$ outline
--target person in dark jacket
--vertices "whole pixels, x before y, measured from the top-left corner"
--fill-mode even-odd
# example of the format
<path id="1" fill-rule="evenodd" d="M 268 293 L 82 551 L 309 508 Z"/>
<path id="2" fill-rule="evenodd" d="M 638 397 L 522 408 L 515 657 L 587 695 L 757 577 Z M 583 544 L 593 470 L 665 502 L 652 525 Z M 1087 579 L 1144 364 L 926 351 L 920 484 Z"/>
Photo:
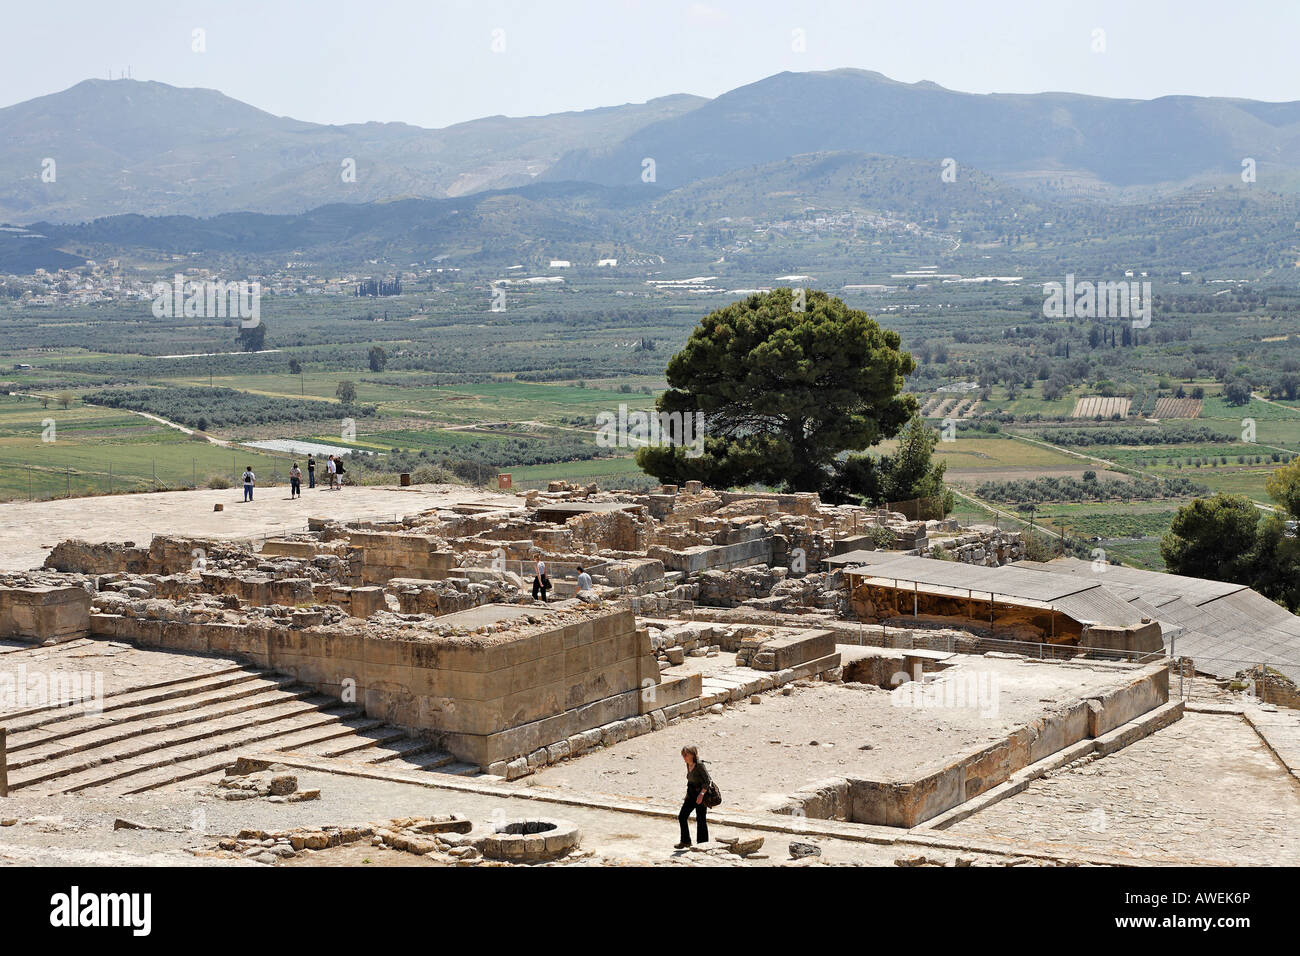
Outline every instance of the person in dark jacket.
<path id="1" fill-rule="evenodd" d="M 681 754 L 687 767 L 687 789 L 684 802 L 678 816 L 680 827 L 680 842 L 674 846 L 677 850 L 691 846 L 688 823 L 692 811 L 696 814 L 696 842 L 700 844 L 708 842 L 707 811 L 704 801 L 711 780 L 706 767 L 698 758 L 698 748 L 691 744 L 682 749 Z"/>
<path id="2" fill-rule="evenodd" d="M 552 586 L 548 576 L 545 561 L 539 560 L 536 565 L 536 571 L 534 580 L 532 586 L 532 596 L 534 601 L 538 600 L 540 593 L 540 598 L 544 603 L 548 603 L 547 594 Z"/>

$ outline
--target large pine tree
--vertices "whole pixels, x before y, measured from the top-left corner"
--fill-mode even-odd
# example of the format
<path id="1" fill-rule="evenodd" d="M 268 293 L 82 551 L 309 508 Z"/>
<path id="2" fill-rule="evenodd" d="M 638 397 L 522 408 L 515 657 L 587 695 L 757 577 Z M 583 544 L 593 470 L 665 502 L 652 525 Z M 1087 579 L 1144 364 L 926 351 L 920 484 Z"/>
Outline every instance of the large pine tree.
<path id="1" fill-rule="evenodd" d="M 721 488 L 758 482 L 797 491 L 822 490 L 831 478 L 836 457 L 846 450 L 862 450 L 897 434 L 917 409 L 915 397 L 901 394 L 904 377 L 916 368 L 912 355 L 901 350 L 899 336 L 838 299 L 819 291 L 782 288 L 737 301 L 706 316 L 667 367 L 668 390 L 658 399 L 659 412 L 704 413 L 704 453 L 692 459 L 681 445 L 641 448 L 636 455 L 641 468 L 662 481 L 676 484 L 693 478 Z"/>

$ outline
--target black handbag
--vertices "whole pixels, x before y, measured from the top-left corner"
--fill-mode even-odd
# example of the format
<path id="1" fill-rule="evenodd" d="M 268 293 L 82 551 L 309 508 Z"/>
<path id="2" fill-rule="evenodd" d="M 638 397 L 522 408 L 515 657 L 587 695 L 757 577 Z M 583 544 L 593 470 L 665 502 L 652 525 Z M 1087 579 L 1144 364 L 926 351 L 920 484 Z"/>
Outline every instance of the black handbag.
<path id="1" fill-rule="evenodd" d="M 722 800 L 722 795 L 720 790 L 711 778 L 705 791 L 703 803 L 707 808 L 714 808 L 721 804 Z"/>

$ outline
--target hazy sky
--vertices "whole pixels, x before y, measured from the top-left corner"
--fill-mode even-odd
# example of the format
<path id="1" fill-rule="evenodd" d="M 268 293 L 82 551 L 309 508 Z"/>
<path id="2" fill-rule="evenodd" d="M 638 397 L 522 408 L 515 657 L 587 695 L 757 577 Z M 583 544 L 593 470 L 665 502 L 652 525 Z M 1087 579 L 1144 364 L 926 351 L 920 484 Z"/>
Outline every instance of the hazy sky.
<path id="1" fill-rule="evenodd" d="M 889 0 L 800 2 L 771 0 L 321 0 L 38 0 L 21 4 L 7 0 L 0 16 L 0 105 L 7 105 L 130 68 L 134 78 L 215 89 L 273 113 L 323 123 L 399 120 L 433 128 L 492 114 L 527 115 L 636 102 L 679 91 L 712 96 L 778 72 L 857 67 L 909 82 L 927 79 L 953 89 L 976 92 L 1064 90 L 1110 96 L 1149 98 L 1169 94 L 1221 95 L 1271 100 L 1300 100 L 1300 4 L 1292 0 L 1095 0 Z M 193 50 L 195 29 L 204 30 L 205 52 Z"/>

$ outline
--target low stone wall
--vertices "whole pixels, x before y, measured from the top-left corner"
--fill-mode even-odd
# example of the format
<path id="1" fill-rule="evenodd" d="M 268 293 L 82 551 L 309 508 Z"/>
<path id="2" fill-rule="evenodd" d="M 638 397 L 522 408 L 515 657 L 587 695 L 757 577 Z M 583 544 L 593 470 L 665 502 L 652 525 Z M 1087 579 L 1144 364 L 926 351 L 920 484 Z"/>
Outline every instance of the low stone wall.
<path id="1" fill-rule="evenodd" d="M 57 543 L 42 565 L 47 569 L 68 573 L 109 574 L 120 572 L 143 574 L 149 571 L 149 554 L 148 549 L 135 546 L 134 542 L 124 543 L 91 543 L 78 539 L 70 539 Z"/>
<path id="2" fill-rule="evenodd" d="M 385 584 L 395 577 L 434 579 L 442 579 L 461 562 L 455 552 L 449 549 L 443 539 L 432 535 L 387 532 L 351 531 L 348 535 L 349 545 L 362 553 L 361 577 L 364 584 Z"/>
<path id="3" fill-rule="evenodd" d="M 832 631 L 821 629 L 811 629 L 792 633 L 783 632 L 773 636 L 761 636 L 745 639 L 737 653 L 737 664 L 765 671 L 779 671 L 835 654 L 837 649 Z"/>
<path id="4" fill-rule="evenodd" d="M 960 562 L 977 565 L 995 567 L 1019 560 L 1024 557 L 1024 545 L 1021 533 L 990 528 L 969 530 L 965 533 L 949 537 L 933 531 L 928 538 L 930 545 L 940 547 L 953 559 Z"/>
<path id="5" fill-rule="evenodd" d="M 203 590 L 212 594 L 236 596 L 242 603 L 260 606 L 279 605 L 291 607 L 314 602 L 313 583 L 305 578 L 277 578 L 263 574 L 234 574 L 222 571 L 204 571 L 199 573 Z"/>
<path id="6" fill-rule="evenodd" d="M 870 824 L 911 828 L 1007 781 L 1013 773 L 1085 739 L 1099 737 L 1168 702 L 1169 663 L 1163 662 L 1140 668 L 1126 684 L 1106 694 L 1066 704 L 1011 732 L 1005 739 L 926 767 L 900 780 L 878 780 L 853 775 L 810 784 L 796 792 L 776 812 Z"/>
<path id="7" fill-rule="evenodd" d="M 383 590 L 396 599 L 402 614 L 444 615 L 488 604 L 513 602 L 521 599 L 522 591 L 518 576 L 508 572 L 493 572 L 487 569 L 469 568 L 451 572 L 449 577 L 439 580 L 412 578 L 391 578 Z M 507 573 L 512 580 L 505 580 Z"/>
<path id="8" fill-rule="evenodd" d="M 730 544 L 714 545 L 698 545 L 678 550 L 657 545 L 648 549 L 647 556 L 661 560 L 664 568 L 691 574 L 711 569 L 723 570 L 750 565 L 771 563 L 772 557 L 772 535 L 759 535 L 747 540 Z"/>
<path id="9" fill-rule="evenodd" d="M 350 616 L 362 619 L 368 618 L 378 611 L 386 610 L 388 606 L 384 589 L 376 586 L 358 587 L 343 587 L 325 584 L 318 584 L 313 587 L 313 599 L 318 603 L 333 605 L 347 611 Z"/>
<path id="10" fill-rule="evenodd" d="M 773 501 L 777 510 L 791 514 L 810 515 L 815 514 L 821 499 L 816 492 L 799 492 L 788 494 L 753 492 L 731 492 L 723 491 L 718 494 L 724 506 L 744 501 L 759 500 Z"/>

